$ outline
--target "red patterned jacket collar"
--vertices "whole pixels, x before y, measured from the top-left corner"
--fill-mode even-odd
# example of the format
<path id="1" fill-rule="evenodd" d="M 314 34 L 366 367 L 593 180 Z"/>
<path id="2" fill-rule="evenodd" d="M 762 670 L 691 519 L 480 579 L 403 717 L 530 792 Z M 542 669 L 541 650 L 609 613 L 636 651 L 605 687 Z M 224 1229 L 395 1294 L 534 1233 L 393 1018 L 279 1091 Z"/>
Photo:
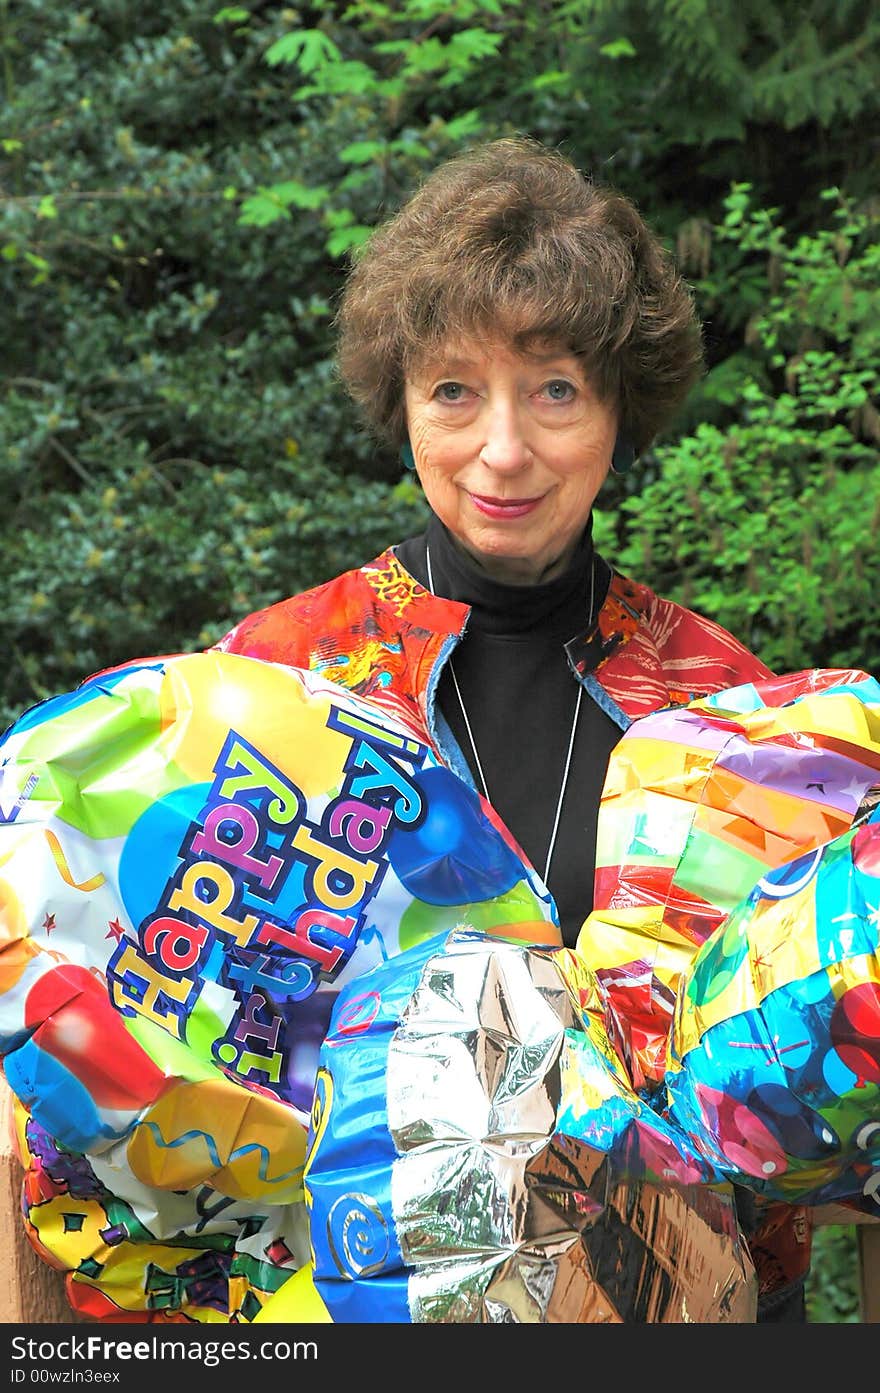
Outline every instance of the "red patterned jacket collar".
<path id="1" fill-rule="evenodd" d="M 444 659 L 465 632 L 470 609 L 464 604 L 433 595 L 408 572 L 390 547 L 372 562 L 245 618 L 219 642 L 218 648 L 316 670 L 349 689 L 381 699 L 423 732 L 428 728 L 427 697 Z M 612 570 L 610 584 L 595 626 L 567 644 L 570 663 L 589 691 L 621 726 L 655 709 L 770 675 L 769 669 L 722 627 Z"/>

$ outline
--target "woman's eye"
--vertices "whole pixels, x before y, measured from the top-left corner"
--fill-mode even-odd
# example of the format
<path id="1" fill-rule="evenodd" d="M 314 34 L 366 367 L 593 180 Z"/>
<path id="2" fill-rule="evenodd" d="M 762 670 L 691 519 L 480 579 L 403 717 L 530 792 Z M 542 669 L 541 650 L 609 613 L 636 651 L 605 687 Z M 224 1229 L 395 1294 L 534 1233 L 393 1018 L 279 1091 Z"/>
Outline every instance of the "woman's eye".
<path id="1" fill-rule="evenodd" d="M 575 394 L 575 388 L 571 383 L 563 379 L 553 379 L 545 384 L 542 390 L 545 395 L 552 401 L 561 402 L 571 400 Z"/>
<path id="2" fill-rule="evenodd" d="M 435 395 L 440 401 L 447 402 L 459 402 L 464 398 L 465 392 L 465 388 L 461 383 L 455 382 L 447 382 L 439 385 L 436 390 Z"/>

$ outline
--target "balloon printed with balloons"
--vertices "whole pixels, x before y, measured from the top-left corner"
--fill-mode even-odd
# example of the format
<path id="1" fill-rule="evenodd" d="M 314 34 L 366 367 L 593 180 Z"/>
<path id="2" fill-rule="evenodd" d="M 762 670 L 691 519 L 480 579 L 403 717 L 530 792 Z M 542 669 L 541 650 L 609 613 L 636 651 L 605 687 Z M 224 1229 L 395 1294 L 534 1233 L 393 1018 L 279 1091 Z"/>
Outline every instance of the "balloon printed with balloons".
<path id="1" fill-rule="evenodd" d="M 559 941 L 555 906 L 540 881 L 480 796 L 440 765 L 429 744 L 404 723 L 316 675 L 215 651 L 152 659 L 91 678 L 74 692 L 35 707 L 8 731 L 0 747 L 0 917 L 6 940 L 0 978 L 0 1034 L 7 1077 L 29 1115 L 21 1147 L 31 1166 L 31 1232 L 47 1247 L 60 1217 L 45 1207 L 57 1184 L 42 1160 L 50 1137 L 123 1191 L 138 1218 L 114 1253 L 115 1277 L 140 1270 L 135 1249 L 179 1234 L 196 1240 L 199 1224 L 179 1215 L 181 1192 L 209 1186 L 221 1206 L 259 1205 L 262 1236 L 286 1230 L 289 1206 L 302 1206 L 305 1140 L 318 1054 L 338 993 L 348 980 L 436 932 L 437 918 Z M 276 1251 L 278 1261 L 252 1264 L 260 1300 L 285 1278 L 301 1249 L 266 1238 L 262 1251 Z M 119 1290 L 102 1251 L 103 1284 L 130 1314 L 151 1310 L 151 1293 L 126 1277 Z M 94 1230 L 89 1214 L 107 1203 L 100 1183 L 79 1196 L 84 1232 L 116 1231 L 107 1214 Z M 98 1298 L 86 1276 L 91 1258 L 77 1247 L 73 1292 L 92 1311 Z M 184 1308 L 199 1311 L 204 1281 L 168 1277 Z M 228 1311 L 255 1308 L 237 1287 Z"/>

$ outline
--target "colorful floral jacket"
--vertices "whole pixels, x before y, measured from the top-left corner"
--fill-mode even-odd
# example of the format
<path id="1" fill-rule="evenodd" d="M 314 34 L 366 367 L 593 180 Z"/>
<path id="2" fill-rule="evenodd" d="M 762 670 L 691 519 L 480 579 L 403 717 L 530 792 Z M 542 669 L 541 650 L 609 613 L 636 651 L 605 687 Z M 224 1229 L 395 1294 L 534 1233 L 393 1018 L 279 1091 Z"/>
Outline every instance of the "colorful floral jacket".
<path id="1" fill-rule="evenodd" d="M 314 670 L 348 689 L 390 705 L 454 764 L 464 764 L 433 702 L 441 669 L 464 633 L 469 613 L 467 605 L 434 596 L 409 574 L 390 548 L 374 561 L 245 618 L 215 645 L 220 649 Z M 770 675 L 769 669 L 719 625 L 653 593 L 649 588 L 614 572 L 596 625 L 567 644 L 569 662 L 591 696 L 623 730 L 641 714 Z"/>
<path id="2" fill-rule="evenodd" d="M 384 704 L 433 745 L 442 759 L 473 786 L 467 765 L 435 701 L 441 670 L 465 632 L 469 606 L 433 595 L 407 571 L 390 547 L 372 562 L 244 618 L 215 645 L 222 650 L 317 671 L 339 685 Z M 647 713 L 771 675 L 768 668 L 720 626 L 608 568 L 611 580 L 596 624 L 566 645 L 570 665 L 586 691 L 622 730 Z M 810 1229 L 805 1208 L 774 1204 L 764 1209 L 749 1242 L 762 1296 L 771 1298 L 804 1275 L 810 1263 Z"/>

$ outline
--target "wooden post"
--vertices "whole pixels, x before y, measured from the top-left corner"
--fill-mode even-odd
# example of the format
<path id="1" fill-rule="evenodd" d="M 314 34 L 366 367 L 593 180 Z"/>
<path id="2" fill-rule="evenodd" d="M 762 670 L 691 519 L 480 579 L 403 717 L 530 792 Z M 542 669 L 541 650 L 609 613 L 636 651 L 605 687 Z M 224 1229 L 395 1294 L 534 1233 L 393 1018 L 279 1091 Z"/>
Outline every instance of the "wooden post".
<path id="1" fill-rule="evenodd" d="M 880 1323 L 880 1221 L 868 1215 L 843 1206 L 833 1204 L 820 1207 L 813 1211 L 814 1226 L 822 1225 L 855 1226 L 859 1267 L 858 1284 L 860 1319 L 862 1323 Z"/>
<path id="2" fill-rule="evenodd" d="M 858 1225 L 857 1233 L 860 1273 L 860 1313 L 862 1323 L 880 1323 L 880 1224 L 867 1223 Z"/>
<path id="3" fill-rule="evenodd" d="M 4 1256 L 0 1266 L 0 1323 L 82 1323 L 82 1318 L 73 1312 L 65 1296 L 63 1274 L 54 1270 L 36 1254 L 27 1236 L 21 1209 L 23 1170 L 14 1149 L 13 1096 L 6 1082 L 0 1076 L 0 1252 Z"/>

